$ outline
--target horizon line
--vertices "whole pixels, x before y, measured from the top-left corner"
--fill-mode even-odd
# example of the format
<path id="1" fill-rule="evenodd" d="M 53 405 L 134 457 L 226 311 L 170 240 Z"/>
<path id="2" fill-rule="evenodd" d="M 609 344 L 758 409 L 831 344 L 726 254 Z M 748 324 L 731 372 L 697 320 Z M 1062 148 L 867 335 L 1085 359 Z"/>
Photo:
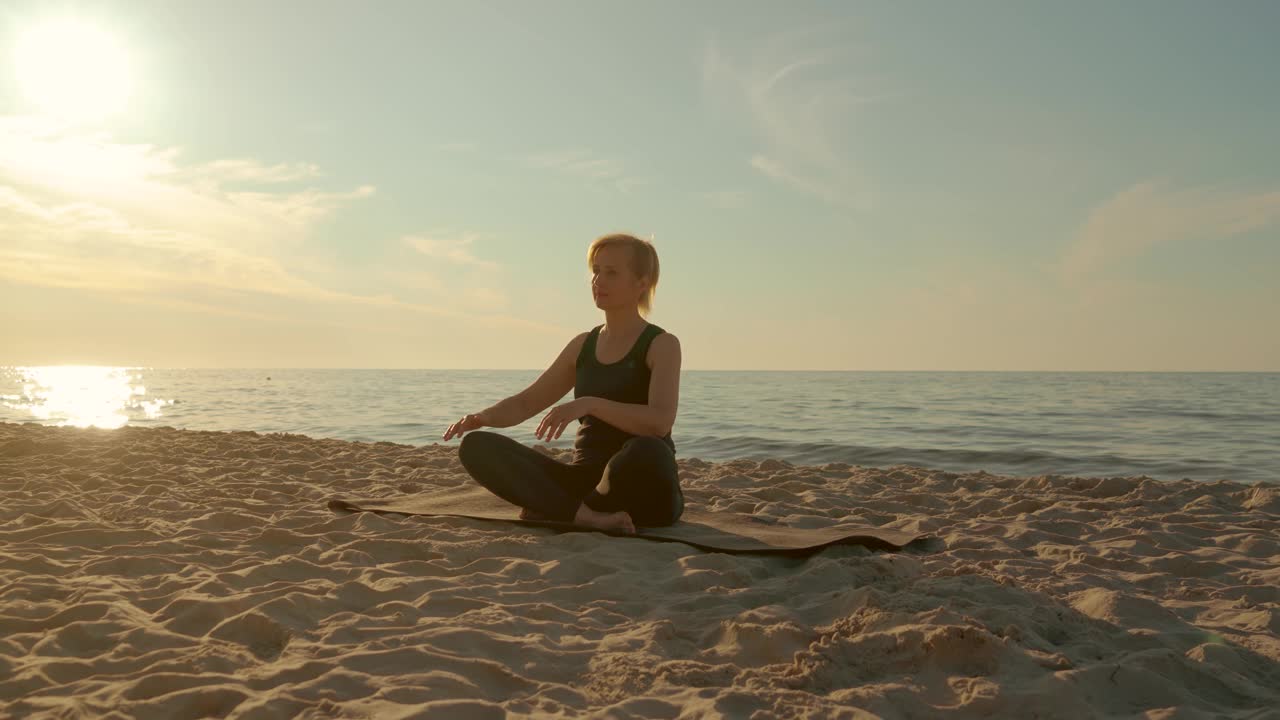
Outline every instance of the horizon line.
<path id="1" fill-rule="evenodd" d="M 680 372 L 799 373 L 1057 373 L 1125 374 L 1280 374 L 1280 369 L 1270 370 L 1212 369 L 1172 370 L 1096 369 L 885 369 L 881 368 L 851 369 L 810 368 L 804 369 L 752 368 L 748 369 L 708 368 L 682 368 Z M 173 370 L 308 371 L 320 370 L 393 371 L 535 372 L 542 372 L 544 367 L 514 368 L 486 367 L 482 368 L 440 367 L 285 366 L 169 366 L 121 364 L 62 363 L 58 364 L 0 364 L 0 369 L 65 367 L 86 367 L 128 369 Z"/>

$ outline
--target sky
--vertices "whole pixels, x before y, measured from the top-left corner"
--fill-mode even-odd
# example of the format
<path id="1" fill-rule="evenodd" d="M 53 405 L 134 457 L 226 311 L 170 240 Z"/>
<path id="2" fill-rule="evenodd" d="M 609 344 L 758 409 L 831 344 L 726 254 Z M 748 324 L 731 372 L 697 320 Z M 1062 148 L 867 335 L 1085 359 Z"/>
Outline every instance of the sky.
<path id="1" fill-rule="evenodd" d="M 1280 365 L 1280 93 L 1275 91 L 1280 3 L 1128 2 L 400 2 L 8 2 L 0 19 L 0 365 L 86 364 L 173 367 L 545 368 L 573 336 L 604 321 L 591 298 L 585 250 L 597 235 L 626 231 L 653 241 L 662 265 L 651 321 L 680 337 L 685 370 L 1278 371 Z"/>

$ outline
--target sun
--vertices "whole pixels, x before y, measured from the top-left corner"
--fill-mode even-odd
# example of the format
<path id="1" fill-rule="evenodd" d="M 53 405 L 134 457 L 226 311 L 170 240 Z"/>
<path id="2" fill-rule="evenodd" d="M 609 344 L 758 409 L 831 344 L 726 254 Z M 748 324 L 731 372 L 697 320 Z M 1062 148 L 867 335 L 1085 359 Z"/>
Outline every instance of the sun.
<path id="1" fill-rule="evenodd" d="M 98 121 L 119 113 L 128 103 L 132 90 L 131 69 L 128 54 L 114 36 L 92 22 L 76 18 L 49 19 L 26 30 L 19 38 L 15 54 L 15 66 L 18 81 L 26 97 L 44 113 L 69 121 Z"/>

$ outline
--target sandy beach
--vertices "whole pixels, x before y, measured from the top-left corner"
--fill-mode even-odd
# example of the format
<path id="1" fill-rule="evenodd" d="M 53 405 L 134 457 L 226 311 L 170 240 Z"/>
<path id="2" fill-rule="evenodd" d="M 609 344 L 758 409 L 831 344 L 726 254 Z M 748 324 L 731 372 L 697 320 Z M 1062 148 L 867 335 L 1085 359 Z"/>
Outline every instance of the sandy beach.
<path id="1" fill-rule="evenodd" d="M 517 717 L 706 718 L 1274 718 L 1280 702 L 1280 486 L 1138 478 L 1012 477 L 906 467 L 796 466 L 777 460 L 711 463 L 689 458 L 678 460 L 687 502 L 729 513 L 756 513 L 795 527 L 866 524 L 927 532 L 940 540 L 931 552 L 879 553 L 837 546 L 803 559 L 707 553 L 688 546 L 459 518 L 338 514 L 325 507 L 329 497 L 421 493 L 471 482 L 457 460 L 457 444 L 417 446 L 316 439 L 294 435 L 128 428 L 105 430 L 0 424 L 0 717 L 485 718 Z"/>

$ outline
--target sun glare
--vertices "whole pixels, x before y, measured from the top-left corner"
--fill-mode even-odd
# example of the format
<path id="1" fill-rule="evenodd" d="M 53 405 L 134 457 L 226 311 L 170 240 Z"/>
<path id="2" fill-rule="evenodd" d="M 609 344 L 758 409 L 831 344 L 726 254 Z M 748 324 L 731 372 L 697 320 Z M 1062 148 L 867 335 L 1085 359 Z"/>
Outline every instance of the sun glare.
<path id="1" fill-rule="evenodd" d="M 6 369 L 21 390 L 20 394 L 0 395 L 0 399 L 6 406 L 20 411 L 43 423 L 81 427 L 118 428 L 128 424 L 131 415 L 154 419 L 159 417 L 163 407 L 172 404 L 171 400 L 145 399 L 146 388 L 139 383 L 140 377 L 129 368 L 94 366 L 47 366 L 43 367 L 23 367 Z"/>
<path id="2" fill-rule="evenodd" d="M 15 68 L 18 81 L 26 97 L 44 113 L 67 121 L 91 121 L 102 120 L 123 110 L 129 101 L 132 90 L 131 70 L 128 53 L 112 35 L 94 24 L 79 18 L 49 20 L 29 28 L 20 36 L 15 52 Z"/>

